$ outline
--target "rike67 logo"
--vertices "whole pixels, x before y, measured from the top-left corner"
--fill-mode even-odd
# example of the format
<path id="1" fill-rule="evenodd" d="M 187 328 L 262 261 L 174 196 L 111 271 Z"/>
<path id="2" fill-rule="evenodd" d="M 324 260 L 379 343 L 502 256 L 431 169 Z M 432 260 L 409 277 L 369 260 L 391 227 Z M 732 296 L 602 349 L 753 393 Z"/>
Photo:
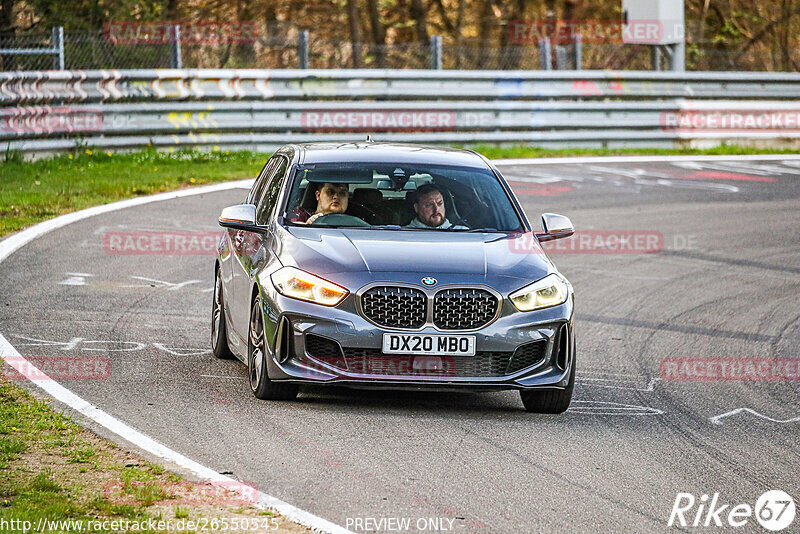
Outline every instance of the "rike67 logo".
<path id="1" fill-rule="evenodd" d="M 747 503 L 733 504 L 721 502 L 719 493 L 714 493 L 712 497 L 704 493 L 698 500 L 692 493 L 678 493 L 669 518 L 668 526 L 690 527 L 718 527 L 729 526 L 734 528 L 747 527 L 748 533 L 757 530 L 752 523 L 753 518 L 765 529 L 775 532 L 783 530 L 793 523 L 796 513 L 796 506 L 792 497 L 781 490 L 772 490 L 764 493 L 757 499 L 754 507 Z"/>

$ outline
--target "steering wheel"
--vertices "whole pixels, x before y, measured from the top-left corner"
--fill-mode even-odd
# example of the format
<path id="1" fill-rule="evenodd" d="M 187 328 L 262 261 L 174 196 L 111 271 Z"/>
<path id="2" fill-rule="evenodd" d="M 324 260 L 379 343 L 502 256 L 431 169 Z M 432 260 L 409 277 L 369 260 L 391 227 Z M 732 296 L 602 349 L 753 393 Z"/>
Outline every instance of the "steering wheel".
<path id="1" fill-rule="evenodd" d="M 332 226 L 345 226 L 368 227 L 372 225 L 357 217 L 351 215 L 339 213 L 333 213 L 320 216 L 311 223 L 311 225 Z"/>

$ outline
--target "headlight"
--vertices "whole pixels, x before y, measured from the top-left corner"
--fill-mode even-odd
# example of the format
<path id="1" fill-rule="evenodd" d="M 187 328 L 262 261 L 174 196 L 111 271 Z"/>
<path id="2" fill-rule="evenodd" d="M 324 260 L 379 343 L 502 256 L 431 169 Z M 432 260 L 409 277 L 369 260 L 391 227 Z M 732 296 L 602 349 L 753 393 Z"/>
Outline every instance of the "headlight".
<path id="1" fill-rule="evenodd" d="M 348 294 L 348 290 L 340 286 L 294 267 L 283 267 L 271 275 L 271 279 L 274 286 L 279 293 L 286 296 L 327 306 L 336 306 Z"/>
<path id="2" fill-rule="evenodd" d="M 510 294 L 509 297 L 513 304 L 521 311 L 530 311 L 559 305 L 565 302 L 568 296 L 568 285 L 566 281 L 557 274 L 553 273 L 529 285 Z"/>

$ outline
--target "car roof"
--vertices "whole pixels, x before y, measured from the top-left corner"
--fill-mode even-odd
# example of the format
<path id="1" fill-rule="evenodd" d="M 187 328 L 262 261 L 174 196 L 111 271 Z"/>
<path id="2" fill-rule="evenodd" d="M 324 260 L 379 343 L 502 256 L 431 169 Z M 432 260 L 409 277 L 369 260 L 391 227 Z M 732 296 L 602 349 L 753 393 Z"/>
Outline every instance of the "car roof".
<path id="1" fill-rule="evenodd" d="M 300 150 L 300 158 L 299 163 L 304 164 L 352 162 L 377 163 L 438 164 L 471 167 L 485 169 L 489 168 L 485 160 L 479 155 L 469 150 L 413 144 L 382 142 L 340 142 L 336 143 L 309 143 L 294 145 Z"/>

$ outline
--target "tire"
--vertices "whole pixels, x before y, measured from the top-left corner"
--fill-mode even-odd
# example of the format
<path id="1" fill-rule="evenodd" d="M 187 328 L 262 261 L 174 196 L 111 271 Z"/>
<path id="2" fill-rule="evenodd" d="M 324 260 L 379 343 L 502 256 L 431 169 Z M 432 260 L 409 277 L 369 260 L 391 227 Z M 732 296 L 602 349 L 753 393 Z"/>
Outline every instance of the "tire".
<path id="1" fill-rule="evenodd" d="M 221 274 L 218 267 L 215 276 L 215 283 L 213 295 L 212 312 L 211 337 L 212 353 L 218 359 L 233 359 L 234 356 L 229 347 L 227 337 L 227 328 L 224 307 Z"/>
<path id="2" fill-rule="evenodd" d="M 568 383 L 566 387 L 562 390 L 524 390 L 520 391 L 520 396 L 526 411 L 534 413 L 551 414 L 559 414 L 564 412 L 568 409 L 573 395 L 576 369 L 576 361 L 573 355 L 572 366 Z"/>
<path id="3" fill-rule="evenodd" d="M 256 398 L 264 400 L 291 400 L 297 397 L 299 387 L 295 384 L 274 382 L 269 379 L 267 371 L 267 363 L 266 338 L 264 332 L 264 326 L 261 296 L 255 296 L 251 310 L 248 337 L 248 380 L 251 390 Z"/>

